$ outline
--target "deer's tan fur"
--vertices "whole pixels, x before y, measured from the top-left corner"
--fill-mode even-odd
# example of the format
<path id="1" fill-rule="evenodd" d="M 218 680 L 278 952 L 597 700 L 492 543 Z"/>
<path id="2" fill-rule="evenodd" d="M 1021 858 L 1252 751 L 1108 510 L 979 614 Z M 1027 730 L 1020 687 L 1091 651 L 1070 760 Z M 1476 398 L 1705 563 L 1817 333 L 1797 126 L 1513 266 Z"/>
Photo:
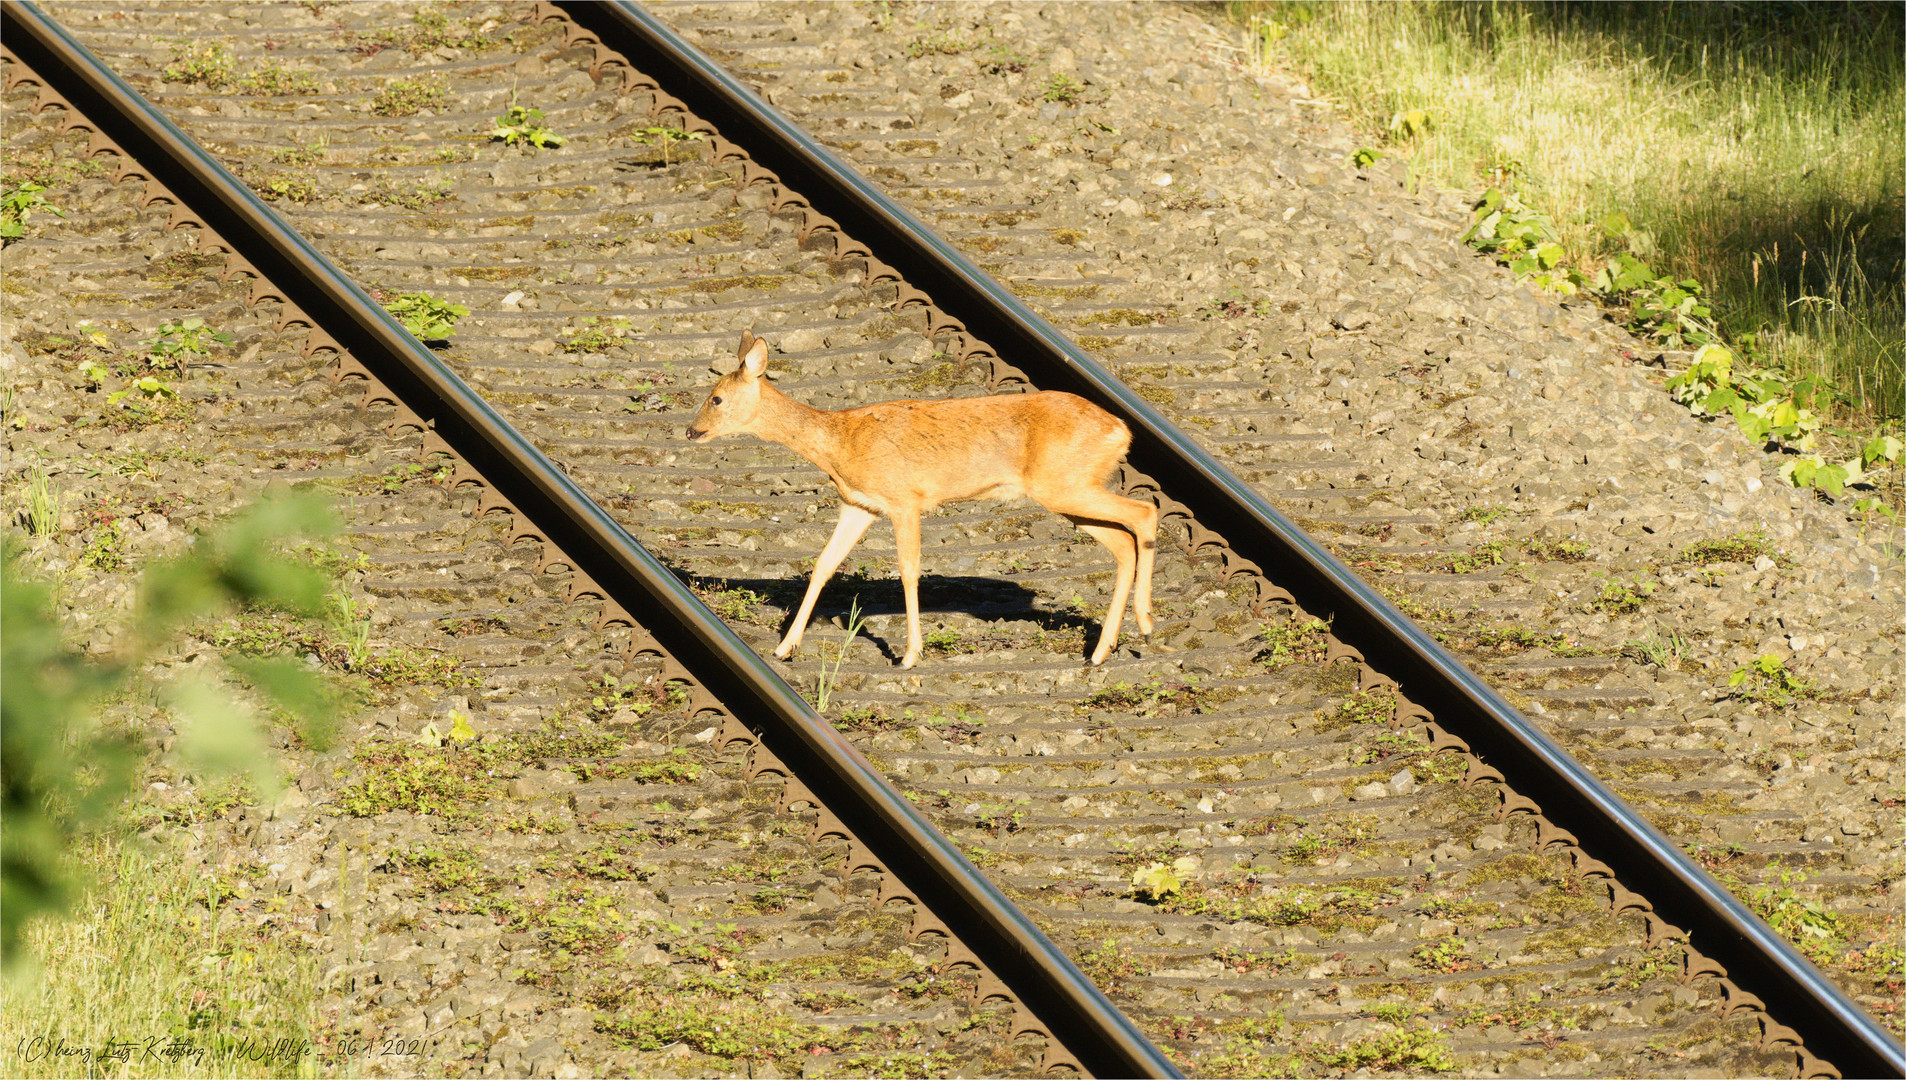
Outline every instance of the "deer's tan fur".
<path id="1" fill-rule="evenodd" d="M 1157 519 L 1155 506 L 1111 493 L 1104 487 L 1132 441 L 1124 422 L 1077 396 L 1055 392 L 930 401 L 895 401 L 830 412 L 811 408 L 784 395 L 765 378 L 768 344 L 744 331 L 738 355 L 741 364 L 715 385 L 685 434 L 697 443 L 733 433 L 750 433 L 789 447 L 825 471 L 836 485 L 844 505 L 835 532 L 819 556 L 802 605 L 775 655 L 784 659 L 797 648 L 822 587 L 874 519 L 883 514 L 893 522 L 908 619 L 908 645 L 901 667 L 913 667 L 922 649 L 917 592 L 921 514 L 945 502 L 1028 496 L 1072 521 L 1110 550 L 1118 564 L 1112 599 L 1091 663 L 1101 664 L 1117 642 L 1123 609 L 1130 594 L 1139 630 L 1151 634 L 1150 593 Z"/>

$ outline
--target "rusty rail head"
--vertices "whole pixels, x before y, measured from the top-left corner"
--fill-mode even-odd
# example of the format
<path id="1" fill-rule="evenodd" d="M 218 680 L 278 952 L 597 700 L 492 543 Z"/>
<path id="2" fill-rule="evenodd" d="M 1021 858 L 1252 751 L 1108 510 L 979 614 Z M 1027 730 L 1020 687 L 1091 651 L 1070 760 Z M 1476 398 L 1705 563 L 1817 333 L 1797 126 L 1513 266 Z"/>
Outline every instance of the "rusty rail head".
<path id="1" fill-rule="evenodd" d="M 1334 613 L 1333 634 L 1483 759 L 1540 799 L 1539 813 L 1556 835 L 1567 835 L 1589 857 L 1617 869 L 1623 883 L 1648 900 L 1660 925 L 1687 931 L 1693 944 L 1724 965 L 1732 983 L 1764 1000 L 1769 1018 L 1802 1033 L 1810 1053 L 1835 1064 L 1848 1076 L 1906 1076 L 1906 1053 L 1884 1028 L 1669 840 L 1377 592 L 1004 287 L 704 54 L 632 2 L 560 0 L 556 7 L 598 41 L 597 72 L 610 51 L 622 53 L 678 107 L 685 107 L 747 153 L 743 179 L 773 179 L 785 189 L 778 202 L 796 201 L 810 207 L 809 228 L 834 229 L 870 256 L 870 277 L 897 269 L 907 299 L 929 300 L 930 324 L 960 328 L 1048 389 L 1070 390 L 1125 419 L 1135 437 L 1128 461 L 1227 545 L 1227 564 L 1261 569 L 1306 610 Z"/>
<path id="2" fill-rule="evenodd" d="M 28 0 L 8 0 L 0 9 L 7 48 L 131 157 L 182 211 L 217 232 L 234 256 L 288 300 L 285 321 L 305 321 L 344 350 L 493 487 L 486 498 L 514 509 L 569 558 L 588 588 L 633 614 L 680 665 L 706 688 L 719 688 L 723 705 L 855 833 L 889 874 L 917 898 L 1088 1071 L 1101 1076 L 1177 1077 L 1182 1075 L 1049 939 L 908 802 L 871 763 L 599 505 L 283 219 L 69 34 Z"/>

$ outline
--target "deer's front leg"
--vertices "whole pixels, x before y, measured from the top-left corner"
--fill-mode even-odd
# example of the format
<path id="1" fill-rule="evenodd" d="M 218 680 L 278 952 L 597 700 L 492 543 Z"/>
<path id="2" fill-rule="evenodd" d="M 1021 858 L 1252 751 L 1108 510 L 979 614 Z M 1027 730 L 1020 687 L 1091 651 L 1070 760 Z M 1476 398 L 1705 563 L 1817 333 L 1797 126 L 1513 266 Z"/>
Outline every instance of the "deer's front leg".
<path id="1" fill-rule="evenodd" d="M 907 618 L 907 648 L 901 663 L 902 668 L 911 668 L 917 663 L 922 647 L 918 599 L 918 581 L 920 565 L 920 516 L 917 510 L 910 511 L 895 510 L 892 515 Z"/>
<path id="2" fill-rule="evenodd" d="M 835 532 L 818 557 L 805 597 L 786 635 L 774 652 L 775 658 L 786 659 L 800 644 L 804 630 L 823 587 L 845 557 L 875 519 L 875 514 L 844 502 Z"/>

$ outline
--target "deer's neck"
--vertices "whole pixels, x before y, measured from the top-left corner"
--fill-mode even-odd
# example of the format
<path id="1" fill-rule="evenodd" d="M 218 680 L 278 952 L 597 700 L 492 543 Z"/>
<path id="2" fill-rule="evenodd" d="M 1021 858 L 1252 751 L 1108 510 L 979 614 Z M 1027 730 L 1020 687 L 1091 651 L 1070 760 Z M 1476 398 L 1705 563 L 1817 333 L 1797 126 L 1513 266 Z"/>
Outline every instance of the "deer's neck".
<path id="1" fill-rule="evenodd" d="M 786 446 L 832 475 L 836 475 L 835 460 L 839 440 L 836 414 L 811 407 L 787 396 L 763 380 L 760 402 L 752 429 L 757 436 Z"/>

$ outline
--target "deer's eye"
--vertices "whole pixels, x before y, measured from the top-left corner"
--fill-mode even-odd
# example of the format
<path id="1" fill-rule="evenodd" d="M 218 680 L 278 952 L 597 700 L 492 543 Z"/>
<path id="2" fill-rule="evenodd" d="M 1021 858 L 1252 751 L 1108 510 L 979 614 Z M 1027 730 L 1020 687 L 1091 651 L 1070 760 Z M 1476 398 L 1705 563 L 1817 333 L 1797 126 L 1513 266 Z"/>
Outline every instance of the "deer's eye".
<path id="1" fill-rule="evenodd" d="M 709 404 L 717 406 L 722 405 L 722 398 L 718 395 L 711 396 Z"/>

